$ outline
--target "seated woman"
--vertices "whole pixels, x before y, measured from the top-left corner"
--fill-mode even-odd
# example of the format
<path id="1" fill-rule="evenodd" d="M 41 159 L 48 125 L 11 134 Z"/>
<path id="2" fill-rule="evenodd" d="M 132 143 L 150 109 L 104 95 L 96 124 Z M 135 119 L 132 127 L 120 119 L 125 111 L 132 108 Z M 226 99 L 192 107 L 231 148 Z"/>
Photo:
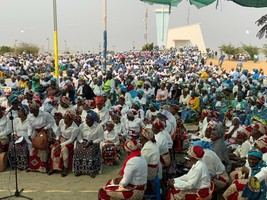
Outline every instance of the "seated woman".
<path id="1" fill-rule="evenodd" d="M 262 160 L 262 153 L 258 150 L 254 149 L 249 151 L 248 156 L 248 160 L 250 169 L 244 166 L 242 169 L 242 176 L 238 177 L 240 178 L 233 181 L 233 182 L 223 194 L 223 197 L 227 200 L 235 200 L 244 199 L 242 198 L 243 194 L 243 191 L 248 181 L 247 177 L 253 177 L 258 173 L 260 172 L 263 167 L 266 167 L 266 163 Z M 265 192 L 263 192 L 261 198 L 259 199 L 266 199 L 266 187 L 263 182 L 263 188 Z M 258 199 L 260 198 L 255 198 Z"/>
<path id="2" fill-rule="evenodd" d="M 225 137 L 227 142 L 227 146 L 228 146 L 232 149 L 236 149 L 237 147 L 236 143 L 237 133 L 239 131 L 243 128 L 242 127 L 240 123 L 240 119 L 237 117 L 233 117 L 232 120 L 232 124 L 227 132 L 225 132 Z"/>
<path id="3" fill-rule="evenodd" d="M 168 181 L 168 186 L 169 184 L 170 189 L 168 193 L 167 200 L 196 200 L 197 197 L 205 198 L 205 197 L 209 196 L 209 189 L 211 185 L 211 180 L 208 168 L 201 158 L 203 157 L 205 153 L 203 149 L 199 146 L 194 146 L 189 148 L 188 152 L 187 152 L 191 162 L 192 166 L 188 173 L 182 176 Z"/>
<path id="4" fill-rule="evenodd" d="M 217 123 L 214 128 L 211 132 L 211 136 L 210 137 L 212 142 L 212 146 L 214 150 L 214 152 L 218 155 L 222 162 L 225 166 L 226 167 L 226 171 L 229 172 L 231 169 L 231 163 L 229 157 L 229 153 L 224 141 L 224 128 L 221 124 Z"/>
<path id="5" fill-rule="evenodd" d="M 0 106 L 0 152 L 6 152 L 8 149 L 9 140 L 8 136 L 11 132 L 11 125 L 10 121 L 7 116 L 4 115 L 6 110 L 6 107 Z"/>
<path id="6" fill-rule="evenodd" d="M 195 91 L 192 91 L 191 93 L 191 97 L 189 99 L 185 110 L 182 111 L 181 118 L 186 122 L 188 122 L 192 120 L 196 120 L 197 119 L 197 115 L 200 110 L 200 100 Z"/>
<path id="7" fill-rule="evenodd" d="M 91 178 L 95 178 L 96 174 L 101 173 L 101 159 L 100 143 L 103 139 L 103 131 L 104 133 L 102 126 L 97 122 L 99 122 L 99 118 L 96 113 L 92 110 L 88 110 L 88 115 L 87 113 L 86 121 L 81 124 L 79 128 L 80 129 L 77 138 L 77 145 L 74 151 L 73 161 L 74 163 L 74 172 L 75 176 L 79 176 L 83 174 L 89 174 Z"/>
<path id="8" fill-rule="evenodd" d="M 143 129 L 140 135 L 140 142 L 142 145 L 141 155 L 146 159 L 148 166 L 148 175 L 147 179 L 149 180 L 153 180 L 157 175 L 158 174 L 159 166 L 158 165 L 160 161 L 160 157 L 159 148 L 155 143 L 156 143 L 155 137 L 153 131 L 150 129 L 147 128 Z"/>
<path id="9" fill-rule="evenodd" d="M 74 146 L 73 143 L 77 136 L 79 131 L 78 127 L 74 121 L 74 117 L 75 117 L 74 113 L 68 110 L 65 114 L 64 117 L 60 122 L 57 130 L 57 134 L 56 141 L 53 145 L 51 149 L 50 167 L 50 171 L 48 172 L 48 176 L 49 175 L 53 174 L 55 170 L 57 170 L 61 171 L 61 176 L 63 177 L 67 176 L 68 170 L 69 168 L 70 170 L 72 166 L 72 162 L 73 150 Z"/>
<path id="10" fill-rule="evenodd" d="M 28 168 L 29 154 L 28 146 L 32 144 L 31 143 L 27 135 L 28 125 L 27 115 L 29 114 L 29 111 L 27 107 L 23 105 L 19 106 L 18 114 L 18 118 L 14 119 L 14 137 L 15 141 L 10 142 L 9 149 L 9 160 L 11 164 L 11 167 L 14 167 L 15 163 L 14 142 L 15 142 L 17 161 L 17 168 L 21 170 L 27 169 Z"/>
<path id="11" fill-rule="evenodd" d="M 120 142 L 118 134 L 114 131 L 114 124 L 109 121 L 106 124 L 106 129 L 104 132 L 104 141 L 103 141 L 100 143 L 100 147 L 102 151 L 102 157 L 103 159 L 105 164 L 109 165 L 113 165 L 117 161 L 118 155 L 118 151 Z"/>
<path id="12" fill-rule="evenodd" d="M 147 178 L 147 163 L 145 159 L 141 154 L 140 150 L 137 143 L 134 139 L 129 139 L 125 144 L 125 149 L 129 154 L 124 163 L 120 172 L 120 177 L 112 180 L 109 180 L 104 188 L 99 189 L 99 200 L 123 199 L 132 200 L 136 199 L 140 200 L 143 199 L 144 194 L 146 186 Z"/>

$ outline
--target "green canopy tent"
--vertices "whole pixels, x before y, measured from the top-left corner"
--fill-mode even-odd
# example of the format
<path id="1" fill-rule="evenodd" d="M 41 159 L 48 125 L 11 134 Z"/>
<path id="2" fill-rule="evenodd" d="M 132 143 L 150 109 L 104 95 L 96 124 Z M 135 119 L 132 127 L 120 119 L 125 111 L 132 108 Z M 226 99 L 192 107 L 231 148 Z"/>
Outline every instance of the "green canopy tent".
<path id="1" fill-rule="evenodd" d="M 258 8 L 263 7 L 267 7 L 267 0 L 231 0 L 234 2 L 242 6 L 249 7 L 254 7 Z"/>

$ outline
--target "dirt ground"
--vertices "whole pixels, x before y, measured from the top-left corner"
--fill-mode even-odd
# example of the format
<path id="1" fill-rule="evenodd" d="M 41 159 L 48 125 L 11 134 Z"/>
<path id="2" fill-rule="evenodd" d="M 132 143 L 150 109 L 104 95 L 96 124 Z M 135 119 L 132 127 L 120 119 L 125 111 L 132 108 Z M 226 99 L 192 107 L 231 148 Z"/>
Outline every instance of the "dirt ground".
<path id="1" fill-rule="evenodd" d="M 117 177 L 123 161 L 121 161 L 120 165 L 114 166 L 103 166 L 103 171 L 101 175 L 97 175 L 94 179 L 86 175 L 75 177 L 71 172 L 67 177 L 63 177 L 59 174 L 54 174 L 50 176 L 36 172 L 32 172 L 18 171 L 18 181 L 19 189 L 24 188 L 24 192 L 21 194 L 36 200 L 97 200 L 97 195 L 100 188 L 104 186 L 109 179 Z M 8 170 L 4 172 L 0 172 L 0 199 L 11 194 L 14 194 L 15 190 L 15 170 Z M 12 199 L 23 199 L 13 197 Z"/>

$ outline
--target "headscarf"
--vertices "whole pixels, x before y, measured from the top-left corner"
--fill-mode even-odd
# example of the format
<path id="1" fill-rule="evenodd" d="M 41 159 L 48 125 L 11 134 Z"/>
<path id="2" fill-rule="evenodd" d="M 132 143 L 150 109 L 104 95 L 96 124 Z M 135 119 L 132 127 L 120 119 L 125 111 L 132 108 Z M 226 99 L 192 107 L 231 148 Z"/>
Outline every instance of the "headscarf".
<path id="1" fill-rule="evenodd" d="M 193 146 L 189 148 L 187 152 L 188 156 L 194 158 L 198 160 L 202 158 L 203 157 L 205 153 L 202 147 L 200 146 Z"/>
<path id="2" fill-rule="evenodd" d="M 95 108 L 95 101 L 93 100 L 85 100 L 84 103 L 85 104 L 91 109 Z"/>
<path id="3" fill-rule="evenodd" d="M 152 87 L 150 82 L 149 81 L 146 81 L 143 83 L 147 85 L 151 88 Z"/>
<path id="4" fill-rule="evenodd" d="M 136 140 L 132 139 L 128 140 L 127 140 L 124 145 L 126 151 L 131 152 L 138 150 L 138 144 Z"/>
<path id="5" fill-rule="evenodd" d="M 263 153 L 266 153 L 267 151 L 267 139 L 259 139 L 261 140 L 257 140 L 255 143 L 256 145 L 257 143 L 257 146 L 261 149 L 259 150 Z"/>
<path id="6" fill-rule="evenodd" d="M 149 141 L 155 142 L 155 138 L 154 133 L 152 130 L 153 129 L 147 128 L 146 128 L 142 130 L 141 134 Z"/>
<path id="7" fill-rule="evenodd" d="M 266 128 L 262 123 L 258 122 L 254 124 L 253 123 L 252 128 L 257 130 L 262 134 L 266 134 Z"/>
<path id="8" fill-rule="evenodd" d="M 260 159 L 262 159 L 263 154 L 262 153 L 261 151 L 256 149 L 253 149 L 248 152 L 248 156 L 252 156 L 256 157 Z"/>
<path id="9" fill-rule="evenodd" d="M 128 117 L 135 117 L 133 116 L 137 115 L 137 111 L 133 109 L 129 109 L 126 113 Z"/>
<path id="10" fill-rule="evenodd" d="M 13 104 L 14 102 L 18 101 L 18 96 L 14 94 L 13 93 L 10 97 L 9 95 L 8 102 L 9 104 Z"/>
<path id="11" fill-rule="evenodd" d="M 70 100 L 69 97 L 65 96 L 62 96 L 60 99 L 61 102 L 68 105 L 70 104 Z"/>
<path id="12" fill-rule="evenodd" d="M 213 150 L 211 143 L 207 141 L 203 140 L 199 140 L 197 141 L 193 141 L 189 144 L 192 146 L 199 146 L 203 148 L 204 149 L 208 149 Z"/>
<path id="13" fill-rule="evenodd" d="M 264 104 L 265 102 L 264 96 L 260 97 L 262 98 L 257 98 L 256 102 L 261 103 L 259 104 Z"/>
<path id="14" fill-rule="evenodd" d="M 153 123 L 153 127 L 154 126 L 161 131 L 165 129 L 165 123 L 163 121 L 158 118 L 157 118 L 153 121 L 152 125 Z"/>
<path id="15" fill-rule="evenodd" d="M 104 105 L 105 104 L 105 100 L 104 97 L 100 96 L 96 96 L 95 99 L 96 106 L 97 104 L 100 105 Z"/>
<path id="16" fill-rule="evenodd" d="M 36 100 L 32 100 L 32 101 L 29 105 L 30 108 L 37 110 L 41 107 L 42 103 L 40 101 Z"/>
<path id="17" fill-rule="evenodd" d="M 27 116 L 29 114 L 29 110 L 27 106 L 22 104 L 19 104 L 18 109 L 22 111 L 24 114 L 25 115 Z"/>
<path id="18" fill-rule="evenodd" d="M 132 103 L 140 108 L 142 106 L 140 102 L 141 101 L 135 101 Z"/>
<path id="19" fill-rule="evenodd" d="M 121 111 L 119 107 L 120 106 L 112 106 L 109 111 L 110 116 L 113 118 L 116 116 L 121 117 Z"/>
<path id="20" fill-rule="evenodd" d="M 87 117 L 91 118 L 94 122 L 99 122 L 99 117 L 93 110 L 89 109 L 87 112 Z"/>
<path id="21" fill-rule="evenodd" d="M 72 111 L 68 110 L 66 111 L 64 116 L 67 116 L 69 119 L 74 120 L 75 115 Z"/>

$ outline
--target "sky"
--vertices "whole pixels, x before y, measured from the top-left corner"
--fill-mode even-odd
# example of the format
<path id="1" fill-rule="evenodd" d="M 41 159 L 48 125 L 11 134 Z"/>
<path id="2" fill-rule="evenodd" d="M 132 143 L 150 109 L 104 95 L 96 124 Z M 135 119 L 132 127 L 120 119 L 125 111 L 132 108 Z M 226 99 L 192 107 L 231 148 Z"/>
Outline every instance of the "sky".
<path id="1" fill-rule="evenodd" d="M 262 47 L 267 41 L 265 38 L 261 39 L 256 38 L 256 33 L 260 29 L 255 23 L 261 16 L 267 14 L 267 8 L 250 8 L 242 7 L 232 2 L 225 0 L 221 0 L 216 10 L 216 3 L 198 10 L 195 6 L 189 4 L 187 0 L 183 0 L 177 7 L 172 7 L 172 10 L 169 21 L 169 28 L 174 28 L 190 24 L 200 23 L 206 47 L 216 50 L 220 44 L 231 44 L 239 46 L 243 43 Z M 5 45 L 12 46 L 17 45 L 22 42 L 32 43 L 36 44 L 45 51 L 53 49 L 53 0 L 0 0 L 0 46 Z M 103 0 L 57 0 L 58 30 L 59 50 L 64 52 L 65 44 L 70 51 L 77 51 L 84 52 L 89 50 L 92 52 L 98 52 L 103 47 Z M 161 5 L 149 5 L 144 3 L 139 0 L 107 0 L 107 20 L 108 50 L 123 51 L 130 50 L 134 47 L 140 50 L 144 43 L 144 26 L 145 8 L 148 7 L 148 42 L 156 44 L 156 24 L 155 9 L 161 8 Z"/>

